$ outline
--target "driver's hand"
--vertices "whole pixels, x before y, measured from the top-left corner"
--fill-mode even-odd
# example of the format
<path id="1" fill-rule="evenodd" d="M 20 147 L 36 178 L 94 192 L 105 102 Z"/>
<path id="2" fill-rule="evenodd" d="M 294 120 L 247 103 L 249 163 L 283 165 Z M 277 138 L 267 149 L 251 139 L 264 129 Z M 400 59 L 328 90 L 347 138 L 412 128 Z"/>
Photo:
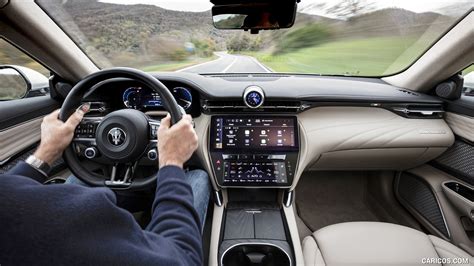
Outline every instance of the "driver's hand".
<path id="1" fill-rule="evenodd" d="M 182 168 L 185 162 L 190 159 L 193 153 L 198 147 L 198 138 L 192 124 L 192 117 L 189 115 L 185 115 L 179 122 L 172 126 L 170 126 L 171 118 L 169 114 L 164 118 L 162 120 L 158 132 L 158 143 L 159 165 L 160 168 L 170 165 L 178 166 Z"/>
<path id="2" fill-rule="evenodd" d="M 44 117 L 41 127 L 41 141 L 39 146 L 34 155 L 37 158 L 51 165 L 59 158 L 64 150 L 65 150 L 72 140 L 75 129 L 82 119 L 85 113 L 89 112 L 90 104 L 85 104 L 80 107 L 70 116 L 66 122 L 62 122 L 58 117 L 60 111 L 59 109 Z"/>

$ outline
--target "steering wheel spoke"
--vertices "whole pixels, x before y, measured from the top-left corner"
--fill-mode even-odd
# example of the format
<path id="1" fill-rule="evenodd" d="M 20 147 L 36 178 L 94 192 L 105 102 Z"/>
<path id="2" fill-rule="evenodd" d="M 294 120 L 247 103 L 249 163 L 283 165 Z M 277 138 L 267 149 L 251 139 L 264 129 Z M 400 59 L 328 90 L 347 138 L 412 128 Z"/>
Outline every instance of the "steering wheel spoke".
<path id="1" fill-rule="evenodd" d="M 132 184 L 135 172 L 135 170 L 139 162 L 135 162 L 130 164 L 125 164 L 125 173 L 122 178 L 119 177 L 122 164 L 117 164 L 113 165 L 111 171 L 110 180 L 105 180 L 105 185 L 112 188 L 116 188 L 118 189 L 123 188 L 127 188 Z"/>

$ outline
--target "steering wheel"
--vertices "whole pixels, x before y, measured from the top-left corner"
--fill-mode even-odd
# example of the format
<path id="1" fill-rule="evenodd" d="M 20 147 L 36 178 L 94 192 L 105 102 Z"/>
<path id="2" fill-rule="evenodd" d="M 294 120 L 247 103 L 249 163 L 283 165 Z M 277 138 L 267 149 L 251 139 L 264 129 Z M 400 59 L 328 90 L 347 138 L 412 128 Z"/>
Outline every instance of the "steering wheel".
<path id="1" fill-rule="evenodd" d="M 132 109 L 122 109 L 110 113 L 103 117 L 85 117 L 75 131 L 90 133 L 87 138 L 75 136 L 72 142 L 64 152 L 63 157 L 73 174 L 79 179 L 92 186 L 106 186 L 113 189 L 128 190 L 144 189 L 154 185 L 157 177 L 156 173 L 148 177 L 134 178 L 134 174 L 139 162 L 144 156 L 146 152 L 154 150 L 156 155 L 155 163 L 157 167 L 157 146 L 156 130 L 161 122 L 152 119 L 142 112 Z M 177 103 L 167 87 L 157 79 L 149 74 L 136 69 L 119 67 L 101 70 L 86 77 L 74 86 L 66 98 L 61 108 L 59 119 L 66 121 L 81 104 L 83 97 L 97 84 L 103 81 L 114 78 L 127 78 L 140 82 L 160 95 L 164 108 L 170 113 L 172 125 L 180 120 L 185 112 Z M 78 158 L 84 155 L 105 170 L 92 172 Z M 88 149 L 89 155 L 83 152 Z"/>

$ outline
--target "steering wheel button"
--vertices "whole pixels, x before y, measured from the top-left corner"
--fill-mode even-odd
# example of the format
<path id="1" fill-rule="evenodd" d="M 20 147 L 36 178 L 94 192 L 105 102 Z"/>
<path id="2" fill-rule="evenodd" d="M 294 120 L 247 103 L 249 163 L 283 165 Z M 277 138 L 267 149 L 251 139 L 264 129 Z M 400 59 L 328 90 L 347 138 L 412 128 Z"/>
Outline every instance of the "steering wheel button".
<path id="1" fill-rule="evenodd" d="M 153 161 L 157 160 L 158 156 L 157 151 L 156 149 L 151 149 L 148 153 L 147 155 L 148 159 Z"/>
<path id="2" fill-rule="evenodd" d="M 84 154 L 85 157 L 89 159 L 92 159 L 96 157 L 98 152 L 96 148 L 92 147 L 88 147 L 90 148 L 85 149 Z"/>

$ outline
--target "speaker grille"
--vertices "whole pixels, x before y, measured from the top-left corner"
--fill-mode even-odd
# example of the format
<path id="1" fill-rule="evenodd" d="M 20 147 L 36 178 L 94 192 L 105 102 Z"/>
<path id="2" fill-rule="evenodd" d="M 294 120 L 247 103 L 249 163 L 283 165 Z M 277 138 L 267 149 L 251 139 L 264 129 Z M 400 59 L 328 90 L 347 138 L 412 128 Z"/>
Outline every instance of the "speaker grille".
<path id="1" fill-rule="evenodd" d="M 450 237 L 445 221 L 437 200 L 429 185 L 416 176 L 408 173 L 402 173 L 399 179 L 397 190 L 398 190 L 398 194 L 401 199 L 402 203 L 409 205 L 411 207 L 422 216 L 440 232 L 447 237 Z"/>
<path id="2" fill-rule="evenodd" d="M 456 177 L 470 184 L 470 185 L 474 185 L 474 147 L 462 141 L 456 140 L 453 146 L 452 146 L 444 153 L 434 161 L 435 166 L 439 166 L 444 169 L 451 173 Z"/>

